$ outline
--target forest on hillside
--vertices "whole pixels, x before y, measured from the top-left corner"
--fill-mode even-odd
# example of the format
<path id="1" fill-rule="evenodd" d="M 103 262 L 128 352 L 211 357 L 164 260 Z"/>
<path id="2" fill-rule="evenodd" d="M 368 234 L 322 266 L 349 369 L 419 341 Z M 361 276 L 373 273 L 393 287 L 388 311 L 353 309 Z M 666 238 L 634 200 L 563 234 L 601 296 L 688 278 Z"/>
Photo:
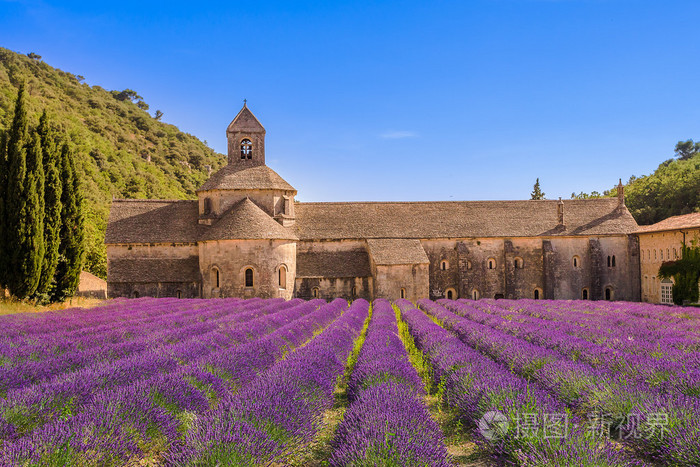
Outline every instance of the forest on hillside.
<path id="1" fill-rule="evenodd" d="M 675 149 L 675 156 L 662 162 L 652 174 L 640 177 L 632 176 L 625 186 L 625 203 L 639 225 L 647 225 L 655 223 L 672 216 L 685 214 L 700 211 L 700 142 L 696 143 L 691 140 L 677 142 Z M 584 199 L 602 197 L 617 197 L 617 186 L 602 193 L 595 192 L 589 193 L 572 193 L 571 198 Z"/>
<path id="2" fill-rule="evenodd" d="M 132 89 L 110 91 L 94 85 L 87 85 L 84 77 L 50 67 L 35 52 L 25 56 L 0 47 L 0 130 L 7 129 L 10 125 L 19 86 L 24 82 L 27 93 L 28 116 L 34 126 L 43 112 L 68 135 L 75 152 L 77 171 L 82 180 L 86 225 L 86 270 L 102 278 L 106 278 L 106 259 L 104 236 L 110 203 L 113 198 L 150 198 L 183 199 L 194 197 L 196 188 L 208 178 L 209 174 L 222 166 L 226 159 L 194 136 L 180 131 L 175 126 L 162 122 L 162 113 L 156 110 L 150 115 L 148 103 Z"/>

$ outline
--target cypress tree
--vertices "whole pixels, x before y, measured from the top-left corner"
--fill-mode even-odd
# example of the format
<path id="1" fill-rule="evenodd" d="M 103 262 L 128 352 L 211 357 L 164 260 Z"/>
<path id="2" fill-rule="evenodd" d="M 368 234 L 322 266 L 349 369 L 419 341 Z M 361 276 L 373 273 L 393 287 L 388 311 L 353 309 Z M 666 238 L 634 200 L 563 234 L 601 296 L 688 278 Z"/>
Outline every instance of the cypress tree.
<path id="1" fill-rule="evenodd" d="M 84 218 L 82 212 L 82 199 L 79 176 L 77 176 L 73 154 L 66 142 L 61 151 L 61 171 L 60 175 L 63 186 L 61 197 L 62 208 L 59 253 L 59 261 L 56 271 L 56 285 L 52 295 L 53 300 L 62 300 L 74 294 L 79 284 L 80 274 L 84 257 Z"/>
<path id="2" fill-rule="evenodd" d="M 26 190 L 27 203 L 26 208 L 26 219 L 27 235 L 18 251 L 20 268 L 19 272 L 24 278 L 23 285 L 18 296 L 27 297 L 35 293 L 40 281 L 45 250 L 44 237 L 44 220 L 45 214 L 44 191 L 44 179 L 43 160 L 40 137 L 35 131 L 31 136 L 29 145 L 27 149 L 27 167 Z"/>
<path id="3" fill-rule="evenodd" d="M 8 269 L 8 263 L 7 256 L 9 252 L 7 240 L 5 233 L 5 203 L 6 199 L 8 174 L 8 168 L 6 159 L 7 155 L 7 133 L 0 130 L 0 298 L 4 297 L 4 291 L 6 287 L 6 277 Z"/>
<path id="4" fill-rule="evenodd" d="M 534 200 L 543 200 L 545 197 L 545 193 L 542 192 L 540 186 L 539 178 L 537 178 L 535 183 L 533 187 L 533 190 L 531 194 L 531 199 Z"/>
<path id="5" fill-rule="evenodd" d="M 29 142 L 28 125 L 24 92 L 24 85 L 20 85 L 12 123 L 7 139 L 7 179 L 6 186 L 4 236 L 6 252 L 5 258 L 6 264 L 6 286 L 10 293 L 20 298 L 24 298 L 27 288 L 24 283 L 24 277 L 21 273 L 26 269 L 22 265 L 22 255 L 25 249 L 24 241 L 30 233 L 26 223 L 27 207 L 26 187 L 27 169 L 27 147 Z"/>
<path id="6" fill-rule="evenodd" d="M 45 296 L 50 292 L 54 282 L 54 276 L 58 262 L 59 254 L 62 204 L 61 203 L 62 185 L 58 165 L 59 157 L 56 137 L 49 124 L 45 110 L 40 119 L 40 124 L 37 130 L 41 139 L 45 180 L 44 191 L 45 212 L 44 225 L 44 235 L 45 251 L 40 280 L 36 294 Z"/>

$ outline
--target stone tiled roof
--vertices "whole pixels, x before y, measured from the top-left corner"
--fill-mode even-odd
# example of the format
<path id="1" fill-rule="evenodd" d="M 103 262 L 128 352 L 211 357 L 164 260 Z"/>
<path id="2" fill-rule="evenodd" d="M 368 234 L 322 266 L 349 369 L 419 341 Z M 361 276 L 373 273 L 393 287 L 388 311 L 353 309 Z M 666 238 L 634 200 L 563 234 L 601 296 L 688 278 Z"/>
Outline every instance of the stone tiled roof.
<path id="1" fill-rule="evenodd" d="M 198 257 L 193 256 L 188 258 L 181 259 L 161 258 L 148 259 L 144 258 L 121 258 L 113 259 L 109 262 L 108 273 L 108 282 L 114 283 L 119 282 L 197 282 L 201 281 Z"/>
<path id="2" fill-rule="evenodd" d="M 586 200 L 564 200 L 564 226 L 558 226 L 557 200 L 489 201 L 421 202 L 359 202 L 337 203 L 297 203 L 295 207 L 296 219 L 295 228 L 301 240 L 326 239 L 399 238 L 429 239 L 434 238 L 496 237 L 512 237 L 629 234 L 638 231 L 638 225 L 627 209 L 619 204 L 617 198 Z"/>
<path id="3" fill-rule="evenodd" d="M 240 167 L 233 164 L 228 164 L 211 176 L 197 191 L 220 190 L 260 190 L 269 189 L 291 191 L 297 191 L 274 171 L 265 165 L 245 168 Z"/>
<path id="4" fill-rule="evenodd" d="M 176 243 L 196 242 L 198 238 L 198 202 L 194 200 L 113 200 L 106 232 L 105 243 Z"/>
<path id="5" fill-rule="evenodd" d="M 344 251 L 301 252 L 297 254 L 297 264 L 296 277 L 300 278 L 309 277 L 340 278 L 347 277 L 366 277 L 371 276 L 371 271 L 367 252 L 363 249 Z"/>
<path id="6" fill-rule="evenodd" d="M 428 264 L 429 260 L 421 244 L 420 240 L 414 239 L 394 239 L 371 239 L 367 240 L 370 255 L 375 264 L 380 265 L 419 264 Z"/>
<path id="7" fill-rule="evenodd" d="M 203 226 L 200 240 L 252 239 L 283 239 L 296 240 L 297 236 L 292 230 L 284 227 L 272 218 L 248 198 L 244 198 L 233 205 L 220 219 L 210 226 Z"/>
<path id="8" fill-rule="evenodd" d="M 229 125 L 227 131 L 235 130 L 240 131 L 265 131 L 264 127 L 245 104 L 243 107 Z"/>
<path id="9" fill-rule="evenodd" d="M 652 225 L 640 226 L 639 229 L 639 233 L 662 231 L 684 229 L 693 229 L 700 228 L 700 212 L 696 212 L 688 214 L 670 217 Z"/>

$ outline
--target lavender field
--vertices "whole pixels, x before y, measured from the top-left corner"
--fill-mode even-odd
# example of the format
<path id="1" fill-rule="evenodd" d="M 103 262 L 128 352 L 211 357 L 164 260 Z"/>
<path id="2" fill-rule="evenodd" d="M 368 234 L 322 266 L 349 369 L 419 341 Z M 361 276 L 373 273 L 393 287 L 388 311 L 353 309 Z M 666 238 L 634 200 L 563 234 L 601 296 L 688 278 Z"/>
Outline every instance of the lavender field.
<path id="1" fill-rule="evenodd" d="M 0 316 L 0 465 L 394 465 L 399 466 L 496 465 L 565 465 L 569 466 L 700 465 L 700 309 L 620 302 L 507 300 L 355 301 L 232 299 L 196 300 L 142 298 L 111 301 L 95 308 Z"/>

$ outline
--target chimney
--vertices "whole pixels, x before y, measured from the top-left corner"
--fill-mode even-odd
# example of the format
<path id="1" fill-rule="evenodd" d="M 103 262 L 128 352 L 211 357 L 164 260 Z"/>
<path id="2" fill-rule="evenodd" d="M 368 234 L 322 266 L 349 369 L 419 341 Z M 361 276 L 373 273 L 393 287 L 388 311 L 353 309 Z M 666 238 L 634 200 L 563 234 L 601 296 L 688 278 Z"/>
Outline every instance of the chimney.
<path id="1" fill-rule="evenodd" d="M 619 179 L 619 183 L 617 189 L 617 194 L 620 207 L 625 205 L 624 196 L 624 187 L 622 184 L 621 179 Z"/>
<path id="2" fill-rule="evenodd" d="M 564 204 L 560 196 L 559 199 L 557 206 L 558 222 L 558 224 L 563 226 L 564 224 Z"/>

